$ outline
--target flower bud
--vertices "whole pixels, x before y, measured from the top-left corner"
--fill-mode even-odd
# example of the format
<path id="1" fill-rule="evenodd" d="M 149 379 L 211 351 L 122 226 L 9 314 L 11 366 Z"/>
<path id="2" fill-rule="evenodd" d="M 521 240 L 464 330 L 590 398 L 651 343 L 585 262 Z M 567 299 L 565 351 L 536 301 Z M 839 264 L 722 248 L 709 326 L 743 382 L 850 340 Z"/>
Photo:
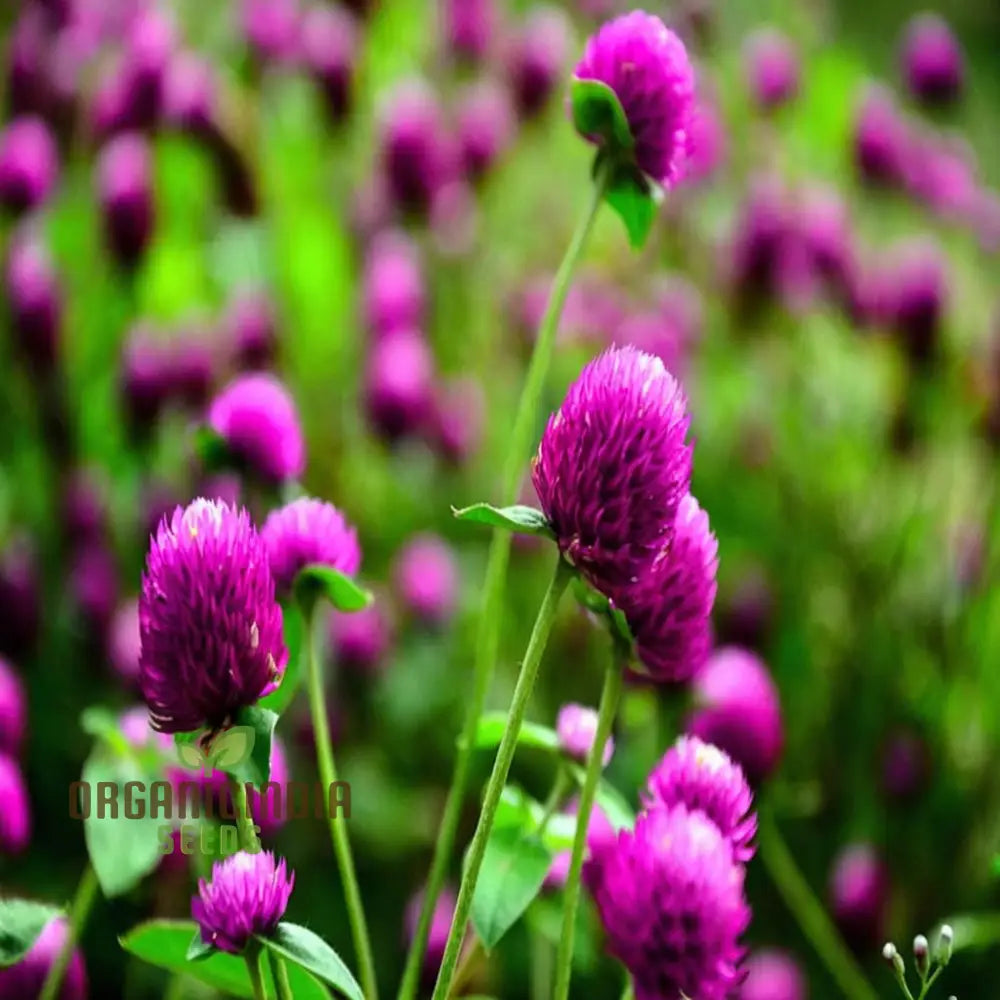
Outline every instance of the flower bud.
<path id="1" fill-rule="evenodd" d="M 913 945 L 913 952 L 917 971 L 921 978 L 925 978 L 929 970 L 929 947 L 927 938 L 923 935 L 918 935 L 914 938 Z"/>
<path id="2" fill-rule="evenodd" d="M 936 956 L 938 963 L 943 966 L 948 964 L 952 955 L 954 936 L 952 927 L 947 924 L 943 924 L 939 931 L 938 942 Z"/>

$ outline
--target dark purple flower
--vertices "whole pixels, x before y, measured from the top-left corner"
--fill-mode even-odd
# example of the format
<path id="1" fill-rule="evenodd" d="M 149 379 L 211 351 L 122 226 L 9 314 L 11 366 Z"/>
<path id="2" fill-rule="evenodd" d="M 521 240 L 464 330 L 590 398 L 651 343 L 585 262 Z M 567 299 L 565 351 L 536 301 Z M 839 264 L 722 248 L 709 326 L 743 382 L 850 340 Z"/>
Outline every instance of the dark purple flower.
<path id="1" fill-rule="evenodd" d="M 35 548 L 26 536 L 13 536 L 0 552 L 0 655 L 8 655 L 18 662 L 30 654 L 38 636 L 41 607 L 41 594 L 40 573 Z"/>
<path id="2" fill-rule="evenodd" d="M 5 289 L 9 304 L 12 330 L 19 350 L 38 374 L 50 374 L 56 363 L 60 348 L 63 306 L 61 289 L 50 259 L 42 244 L 32 237 L 14 237 L 7 259 L 5 273 Z"/>
<path id="3" fill-rule="evenodd" d="M 751 652 L 737 647 L 725 647 L 715 651 L 696 676 L 693 685 L 698 708 L 687 725 L 687 732 L 721 748 L 740 764 L 751 782 L 758 783 L 773 771 L 780 757 L 784 742 L 780 703 L 777 690 L 765 664 Z"/>
<path id="4" fill-rule="evenodd" d="M 494 164 L 511 143 L 516 127 L 514 112 L 508 92 L 496 82 L 489 79 L 482 79 L 468 87 L 461 96 L 457 111 L 457 132 L 463 167 L 470 180 L 479 180 Z"/>
<path id="5" fill-rule="evenodd" d="M 11 211 L 20 212 L 36 207 L 46 199 L 56 182 L 59 168 L 56 144 L 46 123 L 41 118 L 26 116 L 15 119 L 9 123 L 0 134 L 0 204 Z"/>
<path id="6" fill-rule="evenodd" d="M 133 266 L 144 252 L 151 238 L 154 222 L 154 210 L 152 186 L 152 158 L 147 140 L 139 133 L 127 132 L 114 137 L 102 148 L 98 162 L 98 194 L 103 214 L 106 236 L 110 250 L 121 263 L 127 266 Z"/>
<path id="7" fill-rule="evenodd" d="M 907 26 L 903 39 L 901 57 L 904 77 L 909 90 L 916 98 L 929 104 L 946 104 L 956 99 L 962 91 L 964 80 L 964 58 L 959 44 L 947 23 L 936 14 L 922 14 L 913 18 Z"/>
<path id="8" fill-rule="evenodd" d="M 904 186 L 911 195 L 926 204 L 929 209 L 940 217 L 953 222 L 965 222 L 975 210 L 980 198 L 980 183 L 975 153 L 968 143 L 954 137 L 943 138 L 932 134 L 911 134 L 903 178 Z"/>
<path id="9" fill-rule="evenodd" d="M 623 588 L 632 587 L 670 547 L 679 510 L 690 480 L 691 448 L 685 442 L 689 423 L 684 392 L 659 359 L 627 347 L 608 350 L 589 363 L 570 387 L 559 410 L 550 417 L 533 464 L 532 479 L 542 507 L 554 531 L 561 552 L 599 590 L 613 600 Z"/>
<path id="10" fill-rule="evenodd" d="M 930 753 L 926 741 L 913 731 L 903 729 L 892 733 L 882 749 L 880 771 L 882 788 L 889 798 L 899 801 L 911 799 L 926 789 L 931 767 Z"/>
<path id="11" fill-rule="evenodd" d="M 270 851 L 254 853 L 240 851 L 227 858 L 213 864 L 211 883 L 201 878 L 198 884 L 198 895 L 192 898 L 192 916 L 199 926 L 203 942 L 233 954 L 241 954 L 252 937 L 273 935 L 285 912 L 295 881 L 295 874 L 288 874 L 284 859 L 277 861 Z"/>
<path id="12" fill-rule="evenodd" d="M 668 807 L 682 805 L 693 811 L 699 810 L 709 818 L 732 846 L 735 860 L 747 862 L 754 854 L 753 840 L 757 827 L 756 814 L 752 811 L 753 795 L 742 770 L 724 751 L 695 737 L 681 736 L 653 769 L 648 780 L 648 796 L 643 798 L 646 808 L 655 808 L 657 804 Z"/>
<path id="13" fill-rule="evenodd" d="M 656 17 L 641 11 L 633 11 L 604 25 L 588 42 L 583 55 L 574 72 L 575 79 L 600 81 L 613 90 L 622 106 L 634 141 L 634 158 L 640 169 L 659 184 L 670 187 L 682 178 L 690 144 L 690 131 L 695 111 L 695 78 L 683 42 Z"/>
<path id="14" fill-rule="evenodd" d="M 31 813 L 27 787 L 21 770 L 16 761 L 5 753 L 0 752 L 0 856 L 20 855 L 29 845 L 31 837 Z"/>
<path id="15" fill-rule="evenodd" d="M 483 59 L 486 55 L 492 38 L 496 35 L 498 27 L 498 14 L 495 0 L 440 0 L 443 35 L 446 50 L 459 59 L 474 63 Z"/>
<path id="16" fill-rule="evenodd" d="M 278 483 L 298 478 L 306 468 L 305 444 L 295 403 L 285 386 L 274 376 L 264 373 L 240 375 L 229 383 L 212 401 L 208 414 L 208 425 L 222 437 L 233 454 L 255 474 L 266 481 Z"/>
<path id="17" fill-rule="evenodd" d="M 138 8 L 131 21 L 127 34 L 123 65 L 119 69 L 122 90 L 126 100 L 125 127 L 139 129 L 151 127 L 159 118 L 163 103 L 165 78 L 174 48 L 174 28 L 166 14 L 155 5 Z"/>
<path id="18" fill-rule="evenodd" d="M 211 65 L 192 52 L 184 51 L 178 53 L 171 59 L 164 83 L 163 104 L 163 116 L 166 123 L 174 128 L 196 134 L 207 133 L 215 127 L 216 107 L 215 77 Z"/>
<path id="19" fill-rule="evenodd" d="M 61 503 L 62 521 L 66 537 L 74 544 L 79 544 L 99 542 L 104 538 L 107 526 L 107 507 L 104 484 L 92 470 L 82 468 L 71 471 L 63 482 Z"/>
<path id="20" fill-rule="evenodd" d="M 389 441 L 394 441 L 408 434 L 414 434 L 421 430 L 432 412 L 434 397 L 433 360 L 430 349 L 423 335 L 412 329 L 399 329 L 383 337 L 373 345 L 367 364 L 364 387 L 366 411 L 374 430 Z"/>
<path id="21" fill-rule="evenodd" d="M 907 164 L 909 141 L 909 127 L 895 104 L 891 93 L 879 86 L 872 86 L 865 92 L 858 109 L 854 125 L 853 144 L 855 162 L 862 177 L 870 183 L 894 186 L 901 183 Z"/>
<path id="22" fill-rule="evenodd" d="M 126 415 L 133 429 L 146 432 L 155 424 L 169 396 L 173 371 L 173 357 L 168 345 L 147 324 L 138 324 L 130 330 L 123 345 L 121 365 L 120 382 Z"/>
<path id="23" fill-rule="evenodd" d="M 765 109 L 772 109 L 788 102 L 798 93 L 800 78 L 800 68 L 798 55 L 790 39 L 779 31 L 768 28 L 754 32 L 747 40 L 744 51 L 746 79 L 751 93 L 759 106 Z"/>
<path id="24" fill-rule="evenodd" d="M 768 175 L 752 179 L 743 203 L 738 212 L 730 242 L 730 281 L 743 309 L 753 309 L 771 301 L 781 289 L 781 267 L 789 233 L 793 223 L 787 203 L 787 196 L 782 182 L 775 177 Z"/>
<path id="25" fill-rule="evenodd" d="M 0 996 L 13 1000 L 39 996 L 49 971 L 64 946 L 68 931 L 65 918 L 60 916 L 52 919 L 45 927 L 25 956 L 12 966 L 0 969 Z M 87 977 L 83 957 L 79 948 L 74 948 L 71 955 L 57 1000 L 86 1000 L 88 993 Z"/>
<path id="26" fill-rule="evenodd" d="M 892 297 L 890 311 L 892 324 L 909 358 L 915 365 L 922 366 L 932 363 L 940 344 L 944 320 L 948 305 L 948 285 L 947 264 L 936 242 L 928 239 L 917 239 L 898 247 L 893 255 L 892 278 Z"/>
<path id="27" fill-rule="evenodd" d="M 245 293 L 237 297 L 230 306 L 226 320 L 227 334 L 235 365 L 242 370 L 256 370 L 268 368 L 274 362 L 277 346 L 276 318 L 273 304 L 268 296 L 262 293 Z"/>
<path id="28" fill-rule="evenodd" d="M 455 464 L 464 462 L 475 452 L 481 440 L 485 406 L 483 392 L 479 382 L 471 378 L 458 378 L 439 384 L 435 396 L 430 429 L 431 441 L 442 457 Z"/>
<path id="29" fill-rule="evenodd" d="M 425 283 L 417 248 L 410 239 L 400 232 L 390 231 L 381 233 L 374 238 L 366 256 L 362 288 L 364 318 L 369 330 L 377 337 L 399 330 L 419 329 L 423 320 L 425 305 Z"/>
<path id="30" fill-rule="evenodd" d="M 301 14 L 296 0 L 242 0 L 240 15 L 242 28 L 248 44 L 261 61 L 290 62 L 298 52 Z"/>
<path id="31" fill-rule="evenodd" d="M 139 605 L 141 634 L 140 685 L 155 728 L 165 732 L 188 732 L 202 727 L 221 728 L 239 708 L 251 705 L 274 687 L 284 670 L 287 654 L 282 635 L 282 611 L 276 600 L 266 549 L 245 510 L 237 510 L 219 502 L 197 499 L 162 522 L 148 552 Z"/>
<path id="32" fill-rule="evenodd" d="M 209 398 L 217 367 L 216 348 L 209 330 L 195 328 L 177 333 L 170 346 L 170 377 L 169 394 L 174 400 L 201 409 Z"/>
<path id="33" fill-rule="evenodd" d="M 615 843 L 617 835 L 615 830 L 599 803 L 595 802 L 589 819 L 584 860 L 594 851 L 594 845 L 600 842 L 606 845 Z M 568 849 L 556 853 L 543 883 L 543 888 L 551 891 L 564 888 L 568 878 L 572 852 Z M 568 817 L 577 817 L 579 806 L 578 799 L 573 799 L 566 811 Z"/>
<path id="34" fill-rule="evenodd" d="M 314 7 L 305 13 L 302 20 L 300 45 L 303 62 L 321 89 L 331 118 L 335 121 L 343 120 L 353 102 L 353 83 L 359 45 L 359 32 L 354 17 L 340 6 L 327 7 Z"/>
<path id="35" fill-rule="evenodd" d="M 750 910 L 744 898 L 744 872 L 718 828 L 701 812 L 690 812 L 684 806 L 661 807 L 639 814 L 634 831 L 620 831 L 616 840 L 594 842 L 584 868 L 584 880 L 596 902 L 607 937 L 607 948 L 624 964 L 633 977 L 636 1000 L 663 1000 L 684 995 L 702 1000 L 727 1000 L 741 979 L 740 968 L 744 950 L 738 941 L 750 922 Z"/>
<path id="36" fill-rule="evenodd" d="M 594 709 L 573 703 L 567 703 L 560 708 L 557 718 L 556 731 L 560 748 L 564 753 L 582 763 L 587 763 L 597 735 L 598 715 Z M 602 767 L 607 767 L 614 752 L 614 740 L 609 736 L 602 754 Z"/>
<path id="37" fill-rule="evenodd" d="M 121 603 L 115 612 L 108 629 L 107 640 L 107 653 L 110 664 L 118 678 L 129 687 L 137 686 L 139 680 L 141 647 L 141 642 L 138 601 L 134 598 Z"/>
<path id="38" fill-rule="evenodd" d="M 431 626 L 445 625 L 453 615 L 458 597 L 458 571 L 452 549 L 442 538 L 431 534 L 420 534 L 413 537 L 397 555 L 393 575 L 396 588 L 405 607 L 419 620 Z"/>
<path id="39" fill-rule="evenodd" d="M 752 953 L 745 963 L 746 977 L 738 995 L 739 1000 L 807 1000 L 807 983 L 802 971 L 792 956 L 782 951 L 767 949 L 761 949 Z"/>
<path id="40" fill-rule="evenodd" d="M 337 665 L 346 669 L 368 674 L 382 666 L 393 641 L 392 626 L 382 602 L 376 599 L 373 603 L 358 612 L 348 613 L 335 612 L 331 615 L 329 626 L 330 644 Z"/>
<path id="41" fill-rule="evenodd" d="M 103 637 L 112 617 L 119 595 L 118 573 L 114 554 L 102 539 L 85 544 L 74 553 L 69 569 L 68 583 L 76 608 L 91 635 Z"/>
<path id="42" fill-rule="evenodd" d="M 873 846 L 866 843 L 856 843 L 846 847 L 837 855 L 832 867 L 828 889 L 831 909 L 835 920 L 847 943 L 860 954 L 871 953 L 884 942 L 890 887 L 886 866 Z"/>
<path id="43" fill-rule="evenodd" d="M 6 48 L 6 65 L 7 101 L 12 115 L 41 114 L 46 113 L 49 96 L 47 55 L 51 39 L 51 33 L 44 13 L 37 4 L 22 5 L 20 17 L 12 25 L 8 44 Z"/>
<path id="44" fill-rule="evenodd" d="M 508 43 L 506 57 L 506 71 L 517 108 L 524 118 L 533 118 L 542 111 L 559 82 L 567 59 L 569 43 L 569 26 L 564 12 L 556 7 L 542 5 L 531 9 L 523 23 L 515 29 Z"/>
<path id="45" fill-rule="evenodd" d="M 761 567 L 750 567 L 737 578 L 731 592 L 723 603 L 719 617 L 718 637 L 723 642 L 755 649 L 761 649 L 770 631 L 774 616 L 774 597 L 769 579 Z"/>
<path id="46" fill-rule="evenodd" d="M 0 656 L 0 752 L 15 757 L 19 754 L 24 739 L 27 722 L 27 701 L 23 683 L 12 665 Z"/>
<path id="47" fill-rule="evenodd" d="M 352 577 L 360 567 L 361 552 L 355 531 L 339 510 L 330 503 L 303 496 L 270 513 L 259 532 L 266 548 L 278 595 L 290 595 L 296 576 L 307 566 L 317 564 L 328 566 Z"/>

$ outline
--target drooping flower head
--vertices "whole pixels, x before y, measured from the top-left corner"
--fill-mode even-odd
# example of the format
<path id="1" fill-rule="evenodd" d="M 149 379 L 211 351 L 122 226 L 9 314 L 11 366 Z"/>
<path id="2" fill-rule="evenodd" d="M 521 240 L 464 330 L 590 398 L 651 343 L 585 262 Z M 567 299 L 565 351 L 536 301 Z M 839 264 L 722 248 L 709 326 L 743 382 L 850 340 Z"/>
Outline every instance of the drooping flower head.
<path id="1" fill-rule="evenodd" d="M 695 737 L 681 736 L 654 768 L 648 779 L 648 793 L 644 800 L 647 807 L 682 805 L 693 811 L 699 810 L 713 822 L 732 846 L 735 859 L 741 862 L 749 860 L 754 854 L 753 840 L 757 825 L 756 815 L 752 811 L 753 796 L 742 770 L 724 751 Z"/>
<path id="2" fill-rule="evenodd" d="M 50 969 L 62 951 L 68 932 L 66 919 L 59 915 L 45 925 L 41 933 L 24 957 L 10 967 L 0 968 L 0 996 L 14 998 L 39 997 Z M 83 957 L 79 949 L 74 947 L 58 995 L 58 1000 L 85 1000 L 88 995 L 87 977 Z"/>
<path id="3" fill-rule="evenodd" d="M 921 14 L 912 19 L 905 31 L 901 55 L 904 78 L 910 91 L 917 99 L 929 104 L 945 104 L 960 96 L 965 76 L 963 54 L 958 42 L 947 23 L 939 16 L 932 14 Z"/>
<path id="4" fill-rule="evenodd" d="M 14 119 L 0 134 L 0 202 L 6 208 L 18 212 L 33 208 L 43 202 L 54 186 L 58 172 L 58 155 L 54 138 L 44 120 L 31 116 Z"/>
<path id="5" fill-rule="evenodd" d="M 261 533 L 279 595 L 290 594 L 296 576 L 306 565 L 323 564 L 350 576 L 357 572 L 361 561 L 361 552 L 355 531 L 336 507 L 329 503 L 308 497 L 302 497 L 270 513 L 264 523 Z"/>
<path id="6" fill-rule="evenodd" d="M 198 895 L 192 898 L 192 916 L 199 926 L 203 942 L 235 955 L 242 953 L 250 939 L 256 935 L 267 936 L 273 933 L 285 912 L 295 881 L 294 873 L 288 874 L 284 860 L 276 861 L 274 854 L 266 851 L 251 853 L 240 851 L 213 865 L 211 881 L 199 880 Z"/>
<path id="7" fill-rule="evenodd" d="M 458 596 L 458 574 L 453 551 L 443 539 L 433 534 L 418 534 L 411 539 L 398 554 L 393 573 L 395 584 L 405 607 L 419 620 L 431 626 L 438 626 L 447 622 L 454 612 Z"/>
<path id="8" fill-rule="evenodd" d="M 275 377 L 266 373 L 253 373 L 239 376 L 224 387 L 211 403 L 208 414 L 208 422 L 212 429 L 223 438 L 231 451 L 255 474 L 265 481 L 279 483 L 299 477 L 305 469 L 305 445 L 298 413 L 294 401 L 285 386 Z"/>
<path id="9" fill-rule="evenodd" d="M 748 38 L 744 52 L 747 81 L 751 92 L 758 105 L 765 109 L 771 109 L 786 103 L 795 96 L 799 88 L 800 69 L 798 56 L 790 40 L 782 33 L 774 29 L 761 29 Z"/>
<path id="10" fill-rule="evenodd" d="M 27 717 L 27 707 L 25 689 L 20 677 L 9 662 L 0 657 L 0 752 L 15 756 L 19 753 L 25 733 Z"/>
<path id="11" fill-rule="evenodd" d="M 246 511 L 215 501 L 197 499 L 162 522 L 147 555 L 140 600 L 140 686 L 155 728 L 165 732 L 188 732 L 202 727 L 221 728 L 237 709 L 251 705 L 270 690 L 283 671 L 287 656 L 282 634 L 282 620 L 266 550 Z"/>
<path id="12" fill-rule="evenodd" d="M 807 1000 L 807 986 L 805 978 L 799 966 L 788 953 L 774 949 L 762 949 L 751 954 L 745 964 L 746 977 L 738 995 L 739 1000 Z"/>
<path id="13" fill-rule="evenodd" d="M 556 729 L 560 747 L 563 752 L 582 763 L 586 763 L 597 736 L 598 714 L 594 709 L 574 703 L 568 703 L 561 707 L 557 716 Z M 614 740 L 609 736 L 602 754 L 602 766 L 607 767 L 614 752 Z"/>
<path id="14" fill-rule="evenodd" d="M 575 79 L 596 80 L 613 89 L 623 109 L 635 144 L 634 155 L 638 167 L 660 185 L 671 186 L 683 177 L 695 107 L 695 82 L 694 73 L 683 42 L 655 16 L 641 11 L 634 11 L 606 23 L 589 41 L 574 72 Z"/>
<path id="15" fill-rule="evenodd" d="M 0 856 L 21 854 L 29 845 L 31 838 L 31 812 L 27 786 L 20 767 L 14 758 L 0 751 Z"/>
<path id="16" fill-rule="evenodd" d="M 561 552 L 599 590 L 613 600 L 623 587 L 632 586 L 670 546 L 679 507 L 689 487 L 692 451 L 685 441 L 689 423 L 684 392 L 659 359 L 626 346 L 608 350 L 589 363 L 569 389 L 559 410 L 550 417 L 532 467 L 532 478 L 541 506 L 552 526 Z"/>
<path id="17" fill-rule="evenodd" d="M 721 832 L 705 815 L 679 805 L 672 808 L 657 807 L 639 815 L 634 831 L 621 831 L 615 840 L 593 842 L 590 857 L 584 864 L 584 880 L 596 902 L 607 937 L 609 950 L 624 964 L 633 977 L 636 1000 L 662 1000 L 683 995 L 702 1000 L 727 1000 L 739 982 L 743 950 L 738 940 L 750 921 L 750 910 L 744 898 L 744 869 L 734 858 Z"/>
<path id="18" fill-rule="evenodd" d="M 835 858 L 830 875 L 828 890 L 832 914 L 847 943 L 859 953 L 869 953 L 884 941 L 890 890 L 889 876 L 885 863 L 872 845 L 864 842 L 847 845 Z"/>

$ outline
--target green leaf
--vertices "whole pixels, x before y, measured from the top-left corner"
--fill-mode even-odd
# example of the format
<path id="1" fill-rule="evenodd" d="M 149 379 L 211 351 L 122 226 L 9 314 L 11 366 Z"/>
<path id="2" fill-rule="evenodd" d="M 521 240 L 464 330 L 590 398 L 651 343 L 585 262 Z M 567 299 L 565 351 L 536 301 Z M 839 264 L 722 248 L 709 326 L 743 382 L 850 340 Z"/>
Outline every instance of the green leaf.
<path id="1" fill-rule="evenodd" d="M 585 137 L 602 140 L 603 146 L 617 152 L 633 150 L 635 143 L 624 110 L 616 94 L 608 85 L 596 80 L 574 79 L 571 84 L 570 97 L 572 116 L 575 127 Z"/>
<path id="2" fill-rule="evenodd" d="M 282 603 L 284 641 L 288 651 L 288 661 L 279 685 L 276 689 L 258 702 L 258 707 L 268 709 L 276 713 L 279 717 L 284 714 L 296 694 L 301 683 L 302 659 L 301 655 L 304 625 L 301 609 L 296 601 Z"/>
<path id="3" fill-rule="evenodd" d="M 453 515 L 460 520 L 483 524 L 501 528 L 517 533 L 554 538 L 554 533 L 543 512 L 529 506 L 520 505 L 498 508 L 486 503 L 478 503 L 462 509 L 452 508 Z"/>
<path id="4" fill-rule="evenodd" d="M 224 438 L 207 425 L 199 425 L 194 432 L 194 450 L 203 467 L 206 472 L 222 471 L 237 468 L 239 464 Z"/>
<path id="5" fill-rule="evenodd" d="M 656 212 L 656 200 L 650 183 L 634 165 L 622 164 L 615 167 L 604 197 L 610 207 L 620 216 L 626 228 L 630 244 L 635 250 L 640 248 L 646 243 Z"/>
<path id="6" fill-rule="evenodd" d="M 189 951 L 194 951 L 192 937 L 199 932 L 194 921 L 178 920 L 151 920 L 138 925 L 119 939 L 122 948 L 150 964 L 174 973 L 182 973 L 216 990 L 242 998 L 253 998 L 253 990 L 243 957 L 213 949 L 206 957 L 188 959 Z M 295 1000 L 329 1000 L 330 995 L 326 988 L 307 972 L 296 966 L 288 968 L 290 983 Z M 276 995 L 269 967 L 264 963 L 264 978 L 271 997 Z"/>
<path id="7" fill-rule="evenodd" d="M 490 712 L 483 714 L 480 718 L 473 745 L 476 749 L 489 749 L 499 746 L 507 727 L 507 714 L 502 712 Z M 558 736 L 552 728 L 535 723 L 523 722 L 517 741 L 518 746 L 554 751 L 559 749 Z"/>
<path id="8" fill-rule="evenodd" d="M 116 753 L 120 755 L 127 755 L 131 752 L 131 748 L 121 731 L 117 714 L 102 706 L 92 706 L 85 709 L 80 715 L 80 725 L 83 731 L 96 739 L 102 740 Z"/>
<path id="9" fill-rule="evenodd" d="M 283 920 L 270 938 L 258 938 L 261 944 L 278 955 L 307 970 L 324 982 L 332 986 L 351 1000 L 364 1000 L 361 988 L 341 958 L 323 939 L 307 928 Z"/>
<path id="10" fill-rule="evenodd" d="M 250 782 L 258 787 L 269 781 L 272 739 L 273 733 L 278 717 L 276 713 L 259 706 L 251 706 L 240 709 L 233 718 L 236 724 L 233 728 L 246 727 L 253 731 L 250 755 L 232 765 L 219 764 L 219 768 L 242 782 Z"/>
<path id="11" fill-rule="evenodd" d="M 361 610 L 373 602 L 371 593 L 358 585 L 352 578 L 329 566 L 321 564 L 313 564 L 303 568 L 296 577 L 294 584 L 295 593 L 301 605 L 307 607 L 319 597 L 323 597 L 336 609 L 343 612 L 352 612 Z"/>
<path id="12" fill-rule="evenodd" d="M 196 930 L 194 935 L 191 940 L 185 955 L 186 961 L 191 962 L 200 961 L 209 957 L 217 950 L 210 944 L 206 944 L 203 939 L 200 930 Z"/>
<path id="13" fill-rule="evenodd" d="M 12 965 L 20 960 L 33 945 L 49 921 L 63 912 L 60 908 L 47 904 L 14 898 L 0 899 L 0 968 Z"/>
<path id="14" fill-rule="evenodd" d="M 486 849 L 472 904 L 471 919 L 476 932 L 487 949 L 492 949 L 520 917 L 538 894 L 552 862 L 553 855 L 534 833 L 522 827 L 502 825 L 493 827 Z"/>

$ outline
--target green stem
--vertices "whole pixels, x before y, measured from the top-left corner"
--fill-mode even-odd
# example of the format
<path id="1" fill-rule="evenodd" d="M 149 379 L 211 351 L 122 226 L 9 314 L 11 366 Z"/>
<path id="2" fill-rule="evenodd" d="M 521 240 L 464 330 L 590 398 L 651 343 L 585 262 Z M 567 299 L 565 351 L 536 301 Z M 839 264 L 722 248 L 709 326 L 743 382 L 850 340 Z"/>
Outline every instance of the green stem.
<path id="1" fill-rule="evenodd" d="M 630 975 L 627 974 L 626 978 L 626 982 L 622 993 L 621 1000 L 634 1000 L 635 997 L 633 983 Z"/>
<path id="2" fill-rule="evenodd" d="M 61 949 L 50 968 L 39 996 L 39 1000 L 54 1000 L 58 995 L 75 947 L 85 925 L 98 891 L 98 881 L 93 867 L 88 861 L 77 887 L 70 911 L 66 937 Z"/>
<path id="3" fill-rule="evenodd" d="M 477 826 L 469 849 L 446 947 L 431 1000 L 444 1000 L 448 997 L 480 870 L 497 809 L 515 751 L 523 719 L 535 682 L 543 652 L 557 612 L 559 601 L 574 571 L 559 557 L 554 574 L 538 612 L 524 657 L 511 703 L 506 727 L 487 786 Z"/>
<path id="4" fill-rule="evenodd" d="M 397 1000 L 414 1000 L 435 906 L 446 876 L 455 841 L 474 748 L 474 739 L 492 679 L 499 645 L 504 591 L 512 537 L 506 530 L 494 529 L 489 548 L 473 665 L 473 688 L 458 748 L 453 775 L 425 889 L 418 923 L 408 955 Z M 541 322 L 518 405 L 503 470 L 501 505 L 516 503 L 525 462 L 529 453 L 545 380 L 551 363 L 559 323 L 575 270 L 581 258 L 606 190 L 607 176 L 603 169 L 596 177 L 590 203 L 575 232 L 554 280 L 544 316 Z"/>
<path id="5" fill-rule="evenodd" d="M 276 990 L 278 1000 L 294 1000 L 294 995 L 291 988 L 286 965 L 283 959 L 268 947 L 267 952 L 268 960 Z"/>
<path id="6" fill-rule="evenodd" d="M 238 838 L 241 849 L 250 853 L 258 853 L 261 849 L 261 845 L 256 832 L 252 815 L 249 807 L 245 784 L 230 774 L 229 778 L 232 791 Z"/>
<path id="7" fill-rule="evenodd" d="M 760 857 L 786 904 L 841 991 L 850 1000 L 878 1000 L 877 995 L 831 923 L 824 908 L 816 898 L 796 864 L 773 818 L 767 810 L 761 810 L 758 841 Z"/>
<path id="8" fill-rule="evenodd" d="M 254 1000 L 268 1000 L 261 971 L 260 962 L 261 955 L 259 946 L 250 945 L 244 956 L 252 986 Z"/>
<path id="9" fill-rule="evenodd" d="M 377 984 L 370 940 L 346 824 L 346 819 L 340 810 L 333 810 L 329 818 L 331 838 L 342 882 L 355 951 L 360 969 L 360 980 L 366 1000 L 377 1000 Z M 303 654 L 306 658 L 307 685 L 314 732 L 318 769 L 323 787 L 328 788 L 338 780 L 326 713 L 321 666 L 316 652 L 313 607 L 303 606 Z"/>
<path id="10" fill-rule="evenodd" d="M 920 993 L 916 1000 L 924 1000 L 925 997 L 929 995 L 930 989 L 943 970 L 944 966 L 938 966 L 923 983 Z"/>
<path id="11" fill-rule="evenodd" d="M 561 763 L 556 774 L 551 791 L 543 807 L 543 813 L 538 825 L 537 835 L 541 838 L 544 834 L 552 818 L 561 807 L 566 797 L 570 784 L 570 778 L 566 766 Z"/>
<path id="12" fill-rule="evenodd" d="M 610 736 L 622 691 L 624 665 L 617 649 L 607 665 L 599 709 L 596 736 L 590 752 L 580 798 L 570 865 L 564 892 L 563 921 L 556 961 L 556 980 L 554 1000 L 567 1000 L 572 972 L 572 962 L 581 873 L 590 818 L 603 766 L 604 749 Z"/>

